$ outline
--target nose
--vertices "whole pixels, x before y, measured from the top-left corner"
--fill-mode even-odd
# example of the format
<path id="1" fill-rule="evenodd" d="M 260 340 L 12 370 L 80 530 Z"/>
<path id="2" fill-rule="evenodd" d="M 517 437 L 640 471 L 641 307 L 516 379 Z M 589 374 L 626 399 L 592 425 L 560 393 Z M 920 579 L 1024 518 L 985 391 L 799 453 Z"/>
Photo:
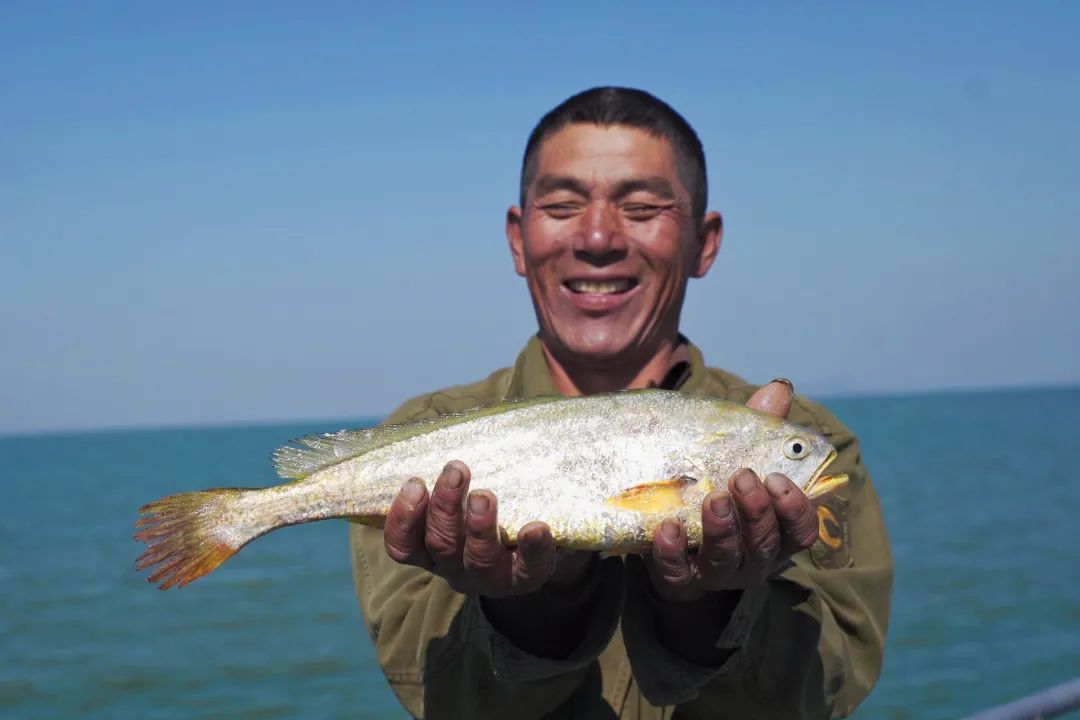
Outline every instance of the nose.
<path id="1" fill-rule="evenodd" d="M 581 224 L 575 245 L 575 252 L 579 255 L 598 261 L 611 262 L 623 256 L 627 249 L 626 241 L 622 234 L 620 220 L 617 209 L 607 203 L 593 203 L 581 216 Z"/>

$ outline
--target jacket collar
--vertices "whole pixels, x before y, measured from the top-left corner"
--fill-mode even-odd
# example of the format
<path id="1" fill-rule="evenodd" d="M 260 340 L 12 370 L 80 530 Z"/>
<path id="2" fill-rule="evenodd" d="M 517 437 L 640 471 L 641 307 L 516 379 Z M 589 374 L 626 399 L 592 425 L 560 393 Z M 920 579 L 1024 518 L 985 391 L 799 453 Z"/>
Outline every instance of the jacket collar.
<path id="1" fill-rule="evenodd" d="M 529 398 L 559 394 L 554 385 L 542 345 L 537 335 L 533 335 L 519 355 L 514 365 L 504 398 L 508 400 Z M 687 350 L 687 358 L 670 369 L 664 383 L 664 388 L 693 394 L 703 390 L 706 379 L 707 371 L 702 352 L 684 336 L 680 334 L 679 338 Z"/>

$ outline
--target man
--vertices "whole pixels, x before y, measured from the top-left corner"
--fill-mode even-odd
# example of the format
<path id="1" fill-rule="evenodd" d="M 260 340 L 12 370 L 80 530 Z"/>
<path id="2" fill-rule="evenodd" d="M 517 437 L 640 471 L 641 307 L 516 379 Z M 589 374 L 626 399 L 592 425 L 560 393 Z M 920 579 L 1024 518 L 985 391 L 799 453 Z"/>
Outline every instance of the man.
<path id="1" fill-rule="evenodd" d="M 731 399 L 823 432 L 840 453 L 830 470 L 850 474 L 850 484 L 817 508 L 786 478 L 741 471 L 702 503 L 704 538 L 700 548 L 688 552 L 683 527 L 672 519 L 657 529 L 650 555 L 599 559 L 595 554 L 559 552 L 542 522 L 523 527 L 515 551 L 502 547 L 497 530 L 498 499 L 486 491 L 469 492 L 470 470 L 459 460 L 448 464 L 429 491 L 423 478 L 402 487 L 381 532 L 355 525 L 351 536 L 357 591 L 381 665 L 398 699 L 413 716 L 432 718 L 826 718 L 847 715 L 866 696 L 880 672 L 891 588 L 892 565 L 877 498 L 860 458 L 857 441 L 831 414 L 793 393 L 790 383 L 779 379 L 758 390 L 722 370 L 707 368 L 699 351 L 678 332 L 687 281 L 707 274 L 721 244 L 722 217 L 706 210 L 705 156 L 695 132 L 672 108 L 642 91 L 601 87 L 574 96 L 544 116 L 529 138 L 522 167 L 520 204 L 507 211 L 507 233 L 515 270 L 527 280 L 540 328 L 514 364 L 479 382 L 415 398 L 391 415 L 387 422 L 404 422 L 511 399 L 551 394 L 578 395 L 652 386 Z"/>

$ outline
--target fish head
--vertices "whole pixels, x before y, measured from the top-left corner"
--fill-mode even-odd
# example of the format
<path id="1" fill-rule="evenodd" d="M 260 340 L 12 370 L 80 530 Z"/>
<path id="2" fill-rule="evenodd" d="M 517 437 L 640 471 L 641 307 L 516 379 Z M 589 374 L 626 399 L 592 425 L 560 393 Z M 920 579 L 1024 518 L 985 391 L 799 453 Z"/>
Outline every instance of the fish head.
<path id="1" fill-rule="evenodd" d="M 828 474 L 828 469 L 838 455 L 835 447 L 822 435 L 790 422 L 782 422 L 779 426 L 779 431 L 772 435 L 770 452 L 763 460 L 762 478 L 773 473 L 783 474 L 812 499 L 833 491 L 845 485 L 848 479 L 846 474 Z"/>
<path id="2" fill-rule="evenodd" d="M 848 479 L 845 474 L 828 474 L 828 469 L 838 455 L 835 447 L 821 434 L 794 423 L 746 409 L 751 413 L 750 422 L 743 426 L 743 438 L 748 444 L 741 453 L 739 465 L 751 467 L 762 479 L 773 473 L 778 473 L 786 476 L 809 497 L 814 498 L 832 492 L 846 484 Z"/>

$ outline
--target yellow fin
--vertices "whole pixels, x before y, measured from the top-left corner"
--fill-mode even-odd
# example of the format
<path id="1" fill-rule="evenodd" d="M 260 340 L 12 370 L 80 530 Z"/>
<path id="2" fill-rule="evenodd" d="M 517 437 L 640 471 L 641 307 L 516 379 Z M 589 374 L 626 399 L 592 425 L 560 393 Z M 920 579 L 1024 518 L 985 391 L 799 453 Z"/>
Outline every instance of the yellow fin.
<path id="1" fill-rule="evenodd" d="M 686 503 L 683 493 L 687 487 L 696 483 L 697 479 L 681 474 L 671 479 L 634 486 L 607 500 L 609 504 L 622 509 L 646 513 L 668 513 L 684 507 Z"/>

